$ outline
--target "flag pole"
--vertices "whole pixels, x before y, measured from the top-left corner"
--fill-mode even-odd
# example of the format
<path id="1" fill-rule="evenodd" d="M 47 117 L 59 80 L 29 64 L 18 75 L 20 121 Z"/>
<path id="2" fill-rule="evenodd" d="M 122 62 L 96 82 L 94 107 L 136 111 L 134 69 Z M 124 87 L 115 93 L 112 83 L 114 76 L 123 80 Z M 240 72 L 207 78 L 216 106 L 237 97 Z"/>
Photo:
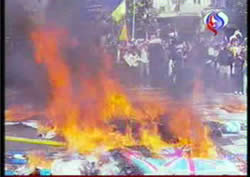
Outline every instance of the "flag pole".
<path id="1" fill-rule="evenodd" d="M 135 0 L 133 0 L 133 15 L 132 28 L 132 40 L 134 40 L 135 36 Z"/>

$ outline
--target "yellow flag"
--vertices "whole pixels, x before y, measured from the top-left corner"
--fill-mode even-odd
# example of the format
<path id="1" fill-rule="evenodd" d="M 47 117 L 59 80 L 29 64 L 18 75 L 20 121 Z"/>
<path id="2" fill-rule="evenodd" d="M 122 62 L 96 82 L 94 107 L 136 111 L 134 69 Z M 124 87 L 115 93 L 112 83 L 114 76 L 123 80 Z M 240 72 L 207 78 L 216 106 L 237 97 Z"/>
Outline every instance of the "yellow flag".
<path id="1" fill-rule="evenodd" d="M 115 22 L 119 23 L 124 16 L 125 16 L 126 12 L 126 0 L 123 0 L 119 5 L 112 13 L 112 18 Z"/>
<path id="2" fill-rule="evenodd" d="M 122 29 L 119 37 L 119 41 L 128 41 L 128 33 L 126 24 L 125 23 Z"/>

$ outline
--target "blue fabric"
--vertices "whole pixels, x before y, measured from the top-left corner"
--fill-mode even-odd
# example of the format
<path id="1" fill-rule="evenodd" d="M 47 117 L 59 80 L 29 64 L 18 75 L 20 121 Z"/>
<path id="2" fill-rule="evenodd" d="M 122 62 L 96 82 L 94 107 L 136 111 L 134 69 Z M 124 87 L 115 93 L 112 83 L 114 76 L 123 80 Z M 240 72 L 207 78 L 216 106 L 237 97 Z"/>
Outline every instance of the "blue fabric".
<path id="1" fill-rule="evenodd" d="M 166 161 L 162 159 L 161 159 L 148 158 L 145 160 L 156 166 L 160 166 L 166 163 Z"/>
<path id="2" fill-rule="evenodd" d="M 195 167 L 196 171 L 213 170 L 215 169 L 215 166 L 216 162 L 205 160 L 199 160 L 196 164 L 195 162 Z"/>
<path id="3" fill-rule="evenodd" d="M 226 131 L 230 133 L 236 133 L 240 131 L 241 127 L 240 123 L 236 121 L 230 121 L 232 122 L 228 122 L 224 125 L 226 126 Z"/>
<path id="4" fill-rule="evenodd" d="M 41 169 L 40 171 L 40 175 L 44 176 L 48 176 L 52 175 L 50 170 L 48 169 Z"/>
<path id="5" fill-rule="evenodd" d="M 7 170 L 5 172 L 5 176 L 12 176 L 16 175 L 13 171 Z"/>
<path id="6" fill-rule="evenodd" d="M 11 158 L 7 158 L 6 161 L 7 164 L 11 164 L 20 165 L 27 164 L 27 160 L 25 159 L 19 159 Z"/>
<path id="7" fill-rule="evenodd" d="M 183 159 L 180 159 L 175 162 L 173 162 L 174 166 L 173 164 L 173 168 L 180 170 L 185 170 L 189 168 L 187 164 L 188 164 L 186 159 L 182 158 Z"/>
<path id="8" fill-rule="evenodd" d="M 24 152 L 14 151 L 10 151 L 5 154 L 10 155 L 15 155 L 19 154 L 22 155 L 26 155 L 28 153 Z"/>
<path id="9" fill-rule="evenodd" d="M 146 165 L 143 161 L 135 159 L 133 159 L 133 163 L 142 171 L 144 171 L 142 172 L 147 174 L 148 173 L 152 173 L 153 171 L 147 166 L 149 165 Z"/>

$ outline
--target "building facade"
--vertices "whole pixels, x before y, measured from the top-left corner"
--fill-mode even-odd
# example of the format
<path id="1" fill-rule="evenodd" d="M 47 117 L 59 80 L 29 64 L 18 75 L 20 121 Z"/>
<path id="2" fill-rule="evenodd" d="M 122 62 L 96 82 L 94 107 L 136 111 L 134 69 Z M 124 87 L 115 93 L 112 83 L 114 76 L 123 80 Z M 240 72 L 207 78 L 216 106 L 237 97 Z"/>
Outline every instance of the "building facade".
<path id="1" fill-rule="evenodd" d="M 160 17 L 164 17 L 183 16 L 189 16 L 187 15 L 194 16 L 200 16 L 203 9 L 211 7 L 213 2 L 211 1 L 213 0 L 168 0 L 170 1 L 162 0 L 153 0 L 153 8 L 155 8 L 158 13 L 159 18 Z"/>

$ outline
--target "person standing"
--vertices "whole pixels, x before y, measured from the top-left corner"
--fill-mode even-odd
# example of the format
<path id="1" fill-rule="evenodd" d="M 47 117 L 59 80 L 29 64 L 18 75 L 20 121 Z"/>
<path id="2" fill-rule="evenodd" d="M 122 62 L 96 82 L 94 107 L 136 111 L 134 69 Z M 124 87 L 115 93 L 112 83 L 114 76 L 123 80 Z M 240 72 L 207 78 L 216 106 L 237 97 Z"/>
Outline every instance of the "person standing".
<path id="1" fill-rule="evenodd" d="M 151 83 L 153 87 L 161 87 L 164 83 L 164 74 L 165 70 L 164 69 L 164 65 L 163 65 L 165 60 L 164 55 L 164 50 L 161 44 L 162 44 L 162 40 L 155 35 L 152 35 L 150 40 L 149 43 L 148 49 L 150 65 L 149 64 L 150 68 Z"/>
<path id="2" fill-rule="evenodd" d="M 243 94 L 243 69 L 244 61 L 242 53 L 240 54 L 242 55 L 237 55 L 237 56 L 234 61 L 233 66 L 234 64 L 234 78 L 235 88 L 235 92 L 233 93 L 241 95 Z"/>
<path id="3" fill-rule="evenodd" d="M 149 87 L 150 85 L 150 81 L 149 79 L 150 75 L 149 64 L 150 62 L 148 56 L 148 48 L 146 44 L 145 43 L 141 45 L 140 50 L 141 50 L 140 53 L 141 54 L 140 57 L 139 69 L 140 71 L 140 79 L 142 83 L 143 86 Z"/>
<path id="4" fill-rule="evenodd" d="M 175 42 L 174 42 L 170 44 L 169 49 L 169 53 L 170 57 L 169 61 L 168 65 L 169 63 L 169 72 L 168 76 L 169 76 L 171 82 L 169 83 L 171 84 L 175 84 L 176 80 L 177 70 L 178 65 L 177 67 L 176 61 L 180 61 L 180 55 L 177 54 L 177 50 L 176 47 Z"/>
<path id="5" fill-rule="evenodd" d="M 222 47 L 222 49 L 219 54 L 218 59 L 219 71 L 219 83 L 217 84 L 221 85 L 223 90 L 229 92 L 233 91 L 232 90 L 232 79 L 231 81 L 232 72 L 233 60 L 234 60 L 231 52 L 226 49 L 228 48 Z"/>
<path id="6" fill-rule="evenodd" d="M 127 64 L 128 82 L 129 86 L 131 87 L 135 87 L 137 82 L 138 77 L 137 75 L 138 59 L 139 57 L 136 49 L 134 45 L 133 47 L 129 48 L 129 49 L 125 54 L 123 58 L 126 64 Z"/>
<path id="7" fill-rule="evenodd" d="M 247 68 L 247 57 L 248 59 L 247 50 L 247 38 L 245 38 L 244 43 L 244 47 L 242 51 L 243 53 L 244 51 L 244 58 L 243 73 L 243 94 L 246 95 L 247 95 L 247 71 L 248 73 Z"/>
<path id="8" fill-rule="evenodd" d="M 243 67 L 243 94 L 246 95 L 247 95 L 247 62 L 245 59 Z"/>
<path id="9" fill-rule="evenodd" d="M 214 48 L 216 47 L 209 47 L 208 50 L 208 59 L 216 63 L 217 63 L 217 56 L 219 59 L 218 54 L 219 56 L 219 51 L 216 49 Z"/>

